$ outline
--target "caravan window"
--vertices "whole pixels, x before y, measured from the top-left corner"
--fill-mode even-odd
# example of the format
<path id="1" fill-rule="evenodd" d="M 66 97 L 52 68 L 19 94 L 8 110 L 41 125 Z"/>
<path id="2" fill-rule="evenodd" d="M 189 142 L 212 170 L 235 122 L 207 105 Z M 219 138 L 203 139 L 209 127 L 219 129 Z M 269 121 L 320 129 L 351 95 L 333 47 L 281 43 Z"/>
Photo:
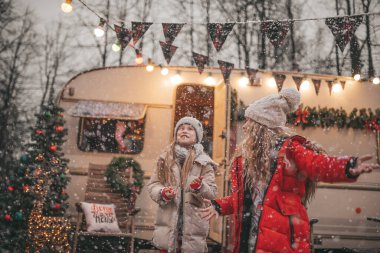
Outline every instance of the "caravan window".
<path id="1" fill-rule="evenodd" d="M 106 152 L 115 153 L 136 154 L 141 152 L 143 148 L 144 138 L 144 128 L 145 118 L 137 120 L 123 120 L 100 118 L 83 118 L 80 119 L 80 123 L 78 141 L 78 148 L 83 151 L 92 152 Z"/>

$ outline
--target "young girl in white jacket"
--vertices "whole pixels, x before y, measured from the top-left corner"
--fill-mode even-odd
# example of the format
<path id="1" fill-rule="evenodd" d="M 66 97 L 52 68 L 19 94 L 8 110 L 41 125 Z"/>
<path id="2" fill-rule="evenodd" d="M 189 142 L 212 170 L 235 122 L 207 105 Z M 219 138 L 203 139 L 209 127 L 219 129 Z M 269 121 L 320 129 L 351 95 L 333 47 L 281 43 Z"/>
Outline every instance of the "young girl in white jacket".
<path id="1" fill-rule="evenodd" d="M 184 117 L 179 120 L 175 126 L 174 137 L 175 141 L 165 149 L 163 153 L 159 156 L 154 172 L 147 187 L 151 198 L 159 205 L 156 216 L 155 229 L 153 236 L 153 244 L 160 249 L 162 253 L 175 253 L 179 252 L 186 253 L 198 253 L 207 252 L 207 246 L 206 239 L 209 229 L 209 222 L 201 219 L 197 213 L 197 209 L 203 207 L 203 198 L 212 199 L 216 196 L 215 171 L 217 165 L 203 150 L 203 146 L 200 144 L 203 137 L 203 128 L 201 123 L 196 119 L 192 117 Z"/>

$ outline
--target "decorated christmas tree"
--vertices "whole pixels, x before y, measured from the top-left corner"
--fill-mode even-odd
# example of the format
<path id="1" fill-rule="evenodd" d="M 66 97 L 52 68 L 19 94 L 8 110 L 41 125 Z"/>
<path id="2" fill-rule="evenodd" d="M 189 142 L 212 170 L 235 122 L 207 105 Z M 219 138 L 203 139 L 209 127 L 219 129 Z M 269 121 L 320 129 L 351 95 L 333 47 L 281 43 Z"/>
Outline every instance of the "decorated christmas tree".
<path id="1" fill-rule="evenodd" d="M 58 107 L 51 102 L 47 106 L 43 106 L 40 113 L 36 114 L 37 120 L 35 127 L 32 130 L 30 143 L 26 145 L 26 151 L 21 156 L 19 161 L 14 163 L 14 168 L 10 168 L 6 174 L 0 176 L 0 215 L 1 219 L 0 224 L 0 239 L 2 242 L 0 245 L 0 252 L 14 252 L 15 246 L 25 244 L 27 233 L 27 227 L 28 217 L 33 207 L 33 202 L 35 199 L 35 194 L 33 190 L 36 183 L 35 172 L 43 173 L 47 181 L 48 190 L 45 196 L 43 212 L 45 216 L 63 216 L 68 206 L 67 200 L 69 196 L 64 192 L 69 180 L 67 173 L 67 160 L 63 158 L 63 155 L 61 147 L 64 142 L 64 138 L 67 134 L 67 130 L 64 127 L 63 109 Z"/>

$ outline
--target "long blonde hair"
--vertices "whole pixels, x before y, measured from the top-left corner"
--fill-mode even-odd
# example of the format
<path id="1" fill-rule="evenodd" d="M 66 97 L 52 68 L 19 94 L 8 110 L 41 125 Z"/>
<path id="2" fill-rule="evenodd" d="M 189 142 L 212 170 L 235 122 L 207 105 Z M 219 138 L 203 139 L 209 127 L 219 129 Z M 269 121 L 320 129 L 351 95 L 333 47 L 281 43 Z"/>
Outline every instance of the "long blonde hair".
<path id="1" fill-rule="evenodd" d="M 181 171 L 181 180 L 180 185 L 176 182 L 172 168 L 176 162 L 175 159 L 175 143 L 170 144 L 165 152 L 165 155 L 164 159 L 159 158 L 157 163 L 158 173 L 158 178 L 161 183 L 166 186 L 179 186 L 181 189 L 185 185 L 187 177 L 192 167 L 193 163 L 195 159 L 195 152 L 194 147 L 191 148 L 183 164 Z"/>
<path id="2" fill-rule="evenodd" d="M 283 128 L 271 129 L 265 126 L 254 121 L 248 121 L 247 124 L 246 133 L 246 137 L 239 148 L 237 153 L 240 153 L 244 158 L 244 167 L 243 174 L 246 179 L 245 181 L 247 186 L 252 186 L 257 183 L 269 183 L 270 177 L 271 177 L 270 170 L 270 153 L 273 147 L 275 141 L 278 137 L 282 135 L 287 135 Z"/>
<path id="3" fill-rule="evenodd" d="M 244 164 L 243 174 L 245 177 L 245 184 L 252 189 L 253 186 L 257 184 L 268 184 L 271 177 L 270 167 L 271 165 L 271 151 L 273 150 L 276 140 L 281 137 L 289 137 L 295 133 L 288 128 L 284 127 L 271 129 L 254 121 L 247 122 L 246 137 L 238 148 L 234 156 L 235 157 L 242 155 L 244 159 Z M 309 179 L 306 179 L 305 194 L 302 201 L 305 206 L 308 203 L 314 195 L 317 183 Z M 324 152 L 322 148 L 314 143 L 307 142 L 306 148 L 312 149 L 318 153 L 322 153 Z"/>

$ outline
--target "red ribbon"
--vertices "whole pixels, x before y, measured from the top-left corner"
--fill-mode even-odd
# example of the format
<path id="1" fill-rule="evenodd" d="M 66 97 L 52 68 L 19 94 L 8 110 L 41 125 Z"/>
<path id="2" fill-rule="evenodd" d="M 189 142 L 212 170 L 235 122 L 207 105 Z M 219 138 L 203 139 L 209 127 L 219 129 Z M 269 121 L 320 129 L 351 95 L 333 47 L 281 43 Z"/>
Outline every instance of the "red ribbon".
<path id="1" fill-rule="evenodd" d="M 296 113 L 297 115 L 297 116 L 294 123 L 296 124 L 294 125 L 297 125 L 301 123 L 302 122 L 303 124 L 307 124 L 308 122 L 307 117 L 309 113 L 306 107 L 303 111 L 302 108 L 301 108 L 299 109 L 298 109 Z"/>
<path id="2" fill-rule="evenodd" d="M 365 123 L 365 128 L 369 130 L 373 130 L 380 131 L 380 126 L 376 123 L 376 119 L 373 118 L 368 120 Z"/>

